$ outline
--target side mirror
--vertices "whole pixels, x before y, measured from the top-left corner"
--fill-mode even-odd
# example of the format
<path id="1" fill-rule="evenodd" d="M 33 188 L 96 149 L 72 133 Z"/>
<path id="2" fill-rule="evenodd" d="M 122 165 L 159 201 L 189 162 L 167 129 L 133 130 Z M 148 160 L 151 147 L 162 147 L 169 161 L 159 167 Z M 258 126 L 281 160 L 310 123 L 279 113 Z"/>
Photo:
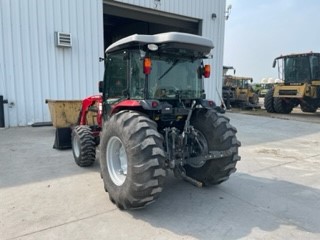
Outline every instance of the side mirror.
<path id="1" fill-rule="evenodd" d="M 272 67 L 275 68 L 276 64 L 276 58 L 273 62 L 273 63 Z"/>
<path id="2" fill-rule="evenodd" d="M 99 91 L 99 93 L 103 93 L 104 89 L 104 82 L 103 81 L 99 81 L 98 85 Z"/>

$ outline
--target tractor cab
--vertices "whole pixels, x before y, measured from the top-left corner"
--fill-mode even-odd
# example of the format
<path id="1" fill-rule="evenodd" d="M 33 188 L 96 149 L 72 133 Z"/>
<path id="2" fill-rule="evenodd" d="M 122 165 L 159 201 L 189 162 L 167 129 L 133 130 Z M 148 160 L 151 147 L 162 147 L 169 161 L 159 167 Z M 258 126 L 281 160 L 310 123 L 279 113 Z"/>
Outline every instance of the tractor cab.
<path id="1" fill-rule="evenodd" d="M 298 54 L 294 54 L 282 56 L 276 58 L 273 63 L 273 68 L 278 64 L 278 72 L 281 79 L 284 79 L 284 85 L 302 85 L 305 83 L 312 84 L 313 81 L 320 81 L 320 53 L 310 53 Z"/>
<path id="2" fill-rule="evenodd" d="M 102 90 L 103 96 L 103 104 L 106 109 L 104 117 L 106 118 L 116 112 L 124 109 L 128 107 L 135 107 L 145 112 L 156 111 L 161 111 L 164 109 L 181 108 L 190 107 L 193 101 L 213 106 L 213 102 L 205 101 L 203 78 L 208 78 L 210 75 L 210 65 L 205 65 L 203 59 L 208 58 L 211 50 L 213 46 L 210 40 L 194 35 L 179 33 L 167 33 L 150 36 L 151 35 L 132 35 L 113 44 L 106 49 L 105 66 L 104 86 Z M 186 113 L 181 115 L 187 115 L 186 111 L 181 111 Z"/>

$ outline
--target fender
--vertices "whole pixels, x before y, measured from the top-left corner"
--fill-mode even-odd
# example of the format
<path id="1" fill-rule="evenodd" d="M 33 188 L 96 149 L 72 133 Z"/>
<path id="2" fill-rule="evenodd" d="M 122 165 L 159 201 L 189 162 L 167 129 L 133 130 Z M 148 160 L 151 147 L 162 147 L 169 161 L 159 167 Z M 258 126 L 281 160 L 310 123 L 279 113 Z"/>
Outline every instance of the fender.
<path id="1" fill-rule="evenodd" d="M 118 103 L 111 105 L 111 115 L 112 115 L 122 110 L 122 109 L 131 108 L 129 109 L 135 108 L 142 107 L 139 101 L 135 100 L 126 99 L 126 100 L 121 101 Z"/>
<path id="2" fill-rule="evenodd" d="M 87 115 L 88 111 L 93 111 L 97 112 L 97 122 L 100 127 L 102 126 L 102 96 L 100 95 L 93 95 L 83 99 L 80 113 L 79 120 L 79 125 L 87 125 Z"/>

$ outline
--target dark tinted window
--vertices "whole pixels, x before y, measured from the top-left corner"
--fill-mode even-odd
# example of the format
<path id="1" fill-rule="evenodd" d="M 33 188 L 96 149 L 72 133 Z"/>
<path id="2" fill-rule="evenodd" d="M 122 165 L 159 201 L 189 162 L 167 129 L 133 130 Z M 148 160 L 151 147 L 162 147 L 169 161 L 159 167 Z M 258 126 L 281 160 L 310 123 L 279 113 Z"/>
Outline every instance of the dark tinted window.
<path id="1" fill-rule="evenodd" d="M 119 53 L 111 55 L 110 54 L 107 58 L 105 76 L 107 85 L 106 89 L 108 97 L 109 98 L 119 98 L 123 96 L 124 92 L 127 88 L 127 67 L 128 63 L 127 56 L 126 52 L 119 52 Z"/>

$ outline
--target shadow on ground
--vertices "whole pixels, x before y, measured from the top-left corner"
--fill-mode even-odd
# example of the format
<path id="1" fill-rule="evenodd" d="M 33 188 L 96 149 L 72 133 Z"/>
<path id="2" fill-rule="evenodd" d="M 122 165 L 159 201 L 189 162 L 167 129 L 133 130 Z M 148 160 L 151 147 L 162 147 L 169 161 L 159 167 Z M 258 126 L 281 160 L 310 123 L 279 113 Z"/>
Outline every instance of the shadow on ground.
<path id="1" fill-rule="evenodd" d="M 320 190 L 286 181 L 259 177 L 242 173 L 235 173 L 226 183 L 213 187 L 200 189 L 171 176 L 168 177 L 164 191 L 156 202 L 142 210 L 129 212 L 130 216 L 154 227 L 160 231 L 164 229 L 182 237 L 189 236 L 198 239 L 238 239 L 259 231 L 261 238 L 270 239 L 277 235 L 267 235 L 285 227 L 287 235 L 280 236 L 279 239 L 284 239 L 290 236 L 290 231 L 294 229 L 293 233 L 302 232 L 305 239 L 307 233 L 320 234 Z M 97 161 L 91 168 L 80 168 L 74 162 L 71 150 L 60 151 L 52 148 L 54 140 L 54 128 L 46 127 L 42 128 L 23 128 L 0 130 L 0 187 L 5 188 L 69 176 L 91 172 L 96 172 L 99 179 L 99 165 Z M 240 115 L 232 120 L 239 129 L 239 139 L 246 145 L 252 145 L 266 141 L 277 141 L 278 137 L 282 139 L 290 137 L 296 137 L 307 134 L 313 134 L 320 129 L 311 128 L 308 124 L 304 123 L 300 125 L 302 133 L 298 131 L 291 131 L 297 126 L 291 126 L 278 122 L 271 124 L 267 118 L 263 122 L 269 127 L 277 127 L 275 131 L 269 131 L 268 136 L 262 140 L 258 139 L 255 131 L 263 128 L 260 123 L 251 124 L 257 121 L 254 117 L 248 119 Z M 290 131 L 290 136 L 287 132 L 282 133 L 281 129 Z"/>
<path id="2" fill-rule="evenodd" d="M 318 217 L 320 214 L 320 190 L 284 181 L 267 179 L 244 174 L 235 174 L 229 181 L 219 186 L 199 189 L 177 179 L 170 178 L 164 191 L 158 200 L 153 204 L 142 210 L 130 212 L 134 218 L 144 221 L 159 229 L 165 229 L 181 236 L 189 236 L 199 239 L 235 239 L 244 238 L 250 234 L 253 230 L 265 232 L 260 235 L 263 239 L 264 234 L 270 234 L 284 225 L 291 229 L 293 228 L 299 231 L 320 234 L 320 223 Z M 274 237 L 277 235 L 268 235 Z M 286 236 L 290 236 L 290 232 Z"/>
<path id="3" fill-rule="evenodd" d="M 72 150 L 58 150 L 53 148 L 55 132 L 55 128 L 51 127 L 31 128 L 33 127 L 25 127 L 21 128 L 11 128 L 0 131 L 0 188 L 16 186 L 36 182 L 47 181 L 45 180 L 62 178 L 68 176 L 86 173 L 89 171 L 99 172 L 99 165 L 97 160 L 92 167 L 85 168 L 81 168 L 76 165 L 72 154 Z"/>

